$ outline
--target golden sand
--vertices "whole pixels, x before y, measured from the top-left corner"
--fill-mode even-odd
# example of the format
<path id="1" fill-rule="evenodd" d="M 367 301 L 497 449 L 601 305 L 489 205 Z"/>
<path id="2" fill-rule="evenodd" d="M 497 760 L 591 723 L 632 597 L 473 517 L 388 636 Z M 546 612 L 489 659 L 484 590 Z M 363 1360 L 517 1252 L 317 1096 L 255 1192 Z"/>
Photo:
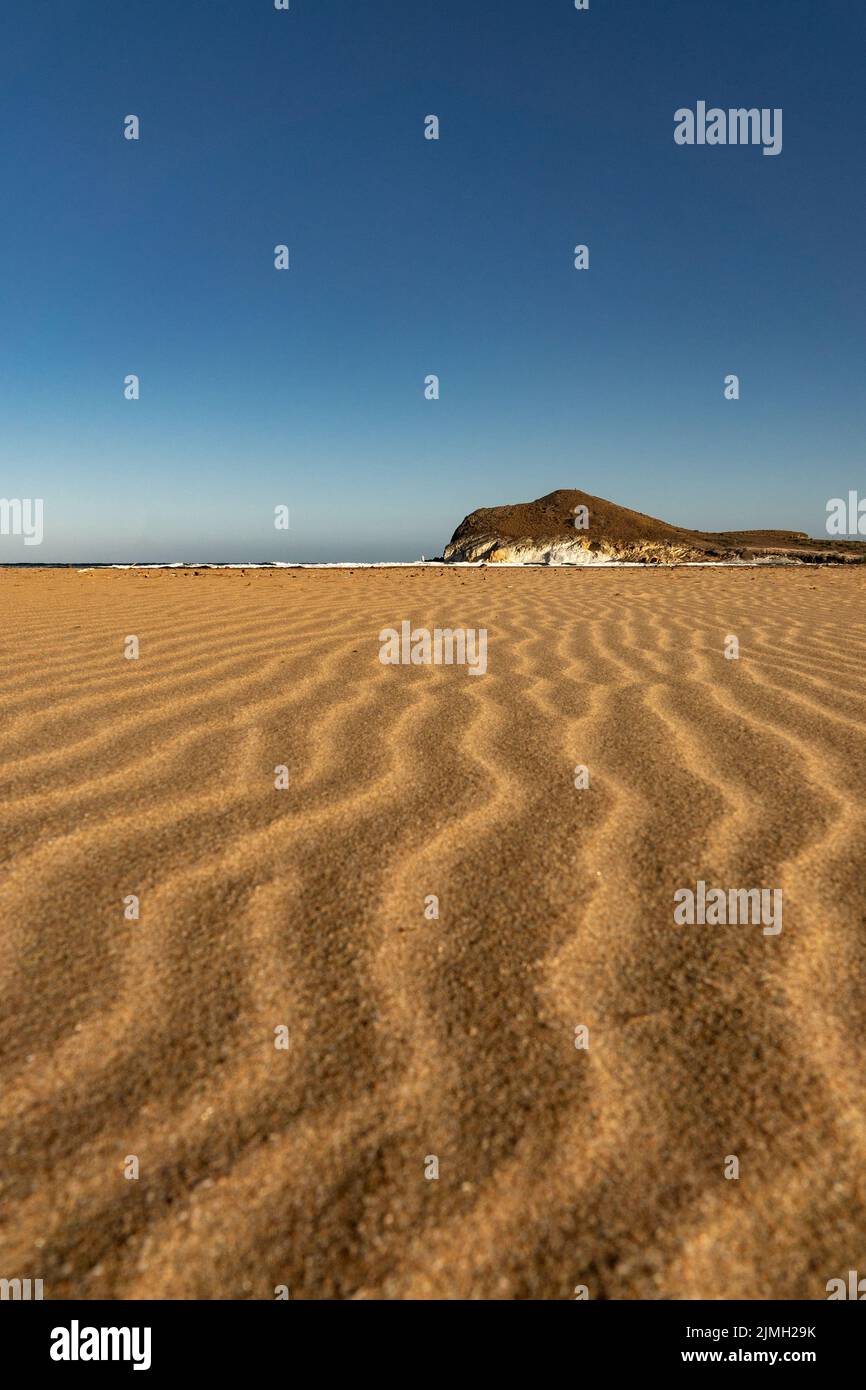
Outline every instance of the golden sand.
<path id="1" fill-rule="evenodd" d="M 2 874 L 0 878 L 0 1276 L 43 1278 L 46 1297 L 269 1298 L 284 1284 L 293 1298 L 571 1298 L 579 1284 L 594 1298 L 826 1298 L 826 1280 L 863 1266 L 866 1243 L 866 685 L 866 570 L 428 570 L 2 572 Z M 381 665 L 378 632 L 402 622 L 488 630 L 488 671 Z M 783 889 L 784 928 L 776 937 L 751 924 L 674 926 L 673 893 L 697 882 Z M 140 659 L 124 659 L 124 637 L 135 634 Z M 140 898 L 140 921 L 123 916 L 128 896 Z M 740 660 L 724 659 L 727 636 L 738 636 Z M 575 788 L 575 765 L 589 768 L 590 788 Z M 439 920 L 424 917 L 429 894 L 439 897 Z M 574 1047 L 578 1026 L 589 1028 L 589 1050 Z M 274 767 L 286 766 L 289 786 L 276 790 Z"/>

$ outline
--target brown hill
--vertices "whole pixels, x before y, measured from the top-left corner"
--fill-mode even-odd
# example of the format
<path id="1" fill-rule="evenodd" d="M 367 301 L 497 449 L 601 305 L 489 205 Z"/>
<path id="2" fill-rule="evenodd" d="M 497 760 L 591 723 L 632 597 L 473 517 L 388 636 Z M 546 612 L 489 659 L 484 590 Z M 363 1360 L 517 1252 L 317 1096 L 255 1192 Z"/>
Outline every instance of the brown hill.
<path id="1" fill-rule="evenodd" d="M 676 563 L 703 561 L 747 562 L 760 559 L 779 562 L 840 563 L 866 559 L 866 542 L 814 539 L 801 532 L 764 529 L 717 533 L 689 530 L 574 489 L 559 489 L 532 502 L 477 509 L 466 517 L 457 528 L 443 554 L 446 560 L 540 563 L 601 563 L 614 560 Z M 587 508 L 587 528 L 575 527 L 578 508 Z"/>

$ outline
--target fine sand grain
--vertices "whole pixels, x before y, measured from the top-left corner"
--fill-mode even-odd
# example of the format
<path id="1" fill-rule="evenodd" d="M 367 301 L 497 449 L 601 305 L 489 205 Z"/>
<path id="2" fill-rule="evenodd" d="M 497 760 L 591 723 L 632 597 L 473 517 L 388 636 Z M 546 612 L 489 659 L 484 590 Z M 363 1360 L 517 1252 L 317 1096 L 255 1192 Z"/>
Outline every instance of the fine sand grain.
<path id="1" fill-rule="evenodd" d="M 825 1299 L 828 1279 L 866 1268 L 866 569 L 521 571 L 430 568 L 380 571 L 2 571 L 0 911 L 0 1277 L 43 1278 L 46 1298 L 263 1298 L 287 1284 L 293 1298 L 571 1298 L 582 1283 L 593 1298 Z M 489 671 L 381 665 L 378 632 L 407 618 L 415 625 L 487 628 Z M 674 926 L 673 893 L 701 879 L 712 885 L 783 889 L 783 932 L 765 937 L 759 925 Z M 124 898 L 140 897 L 140 921 L 124 920 Z M 590 789 L 574 788 L 575 765 L 589 767 Z M 739 638 L 740 660 L 724 659 L 726 636 Z M 138 661 L 122 656 L 128 634 L 140 640 Z M 577 1026 L 589 1027 L 589 1051 L 574 1048 Z M 423 915 L 429 894 L 440 898 L 438 921 Z M 275 790 L 275 766 L 288 767 L 288 789 Z M 739 1158 L 739 1180 L 725 1180 L 727 1157 Z M 137 1181 L 123 1177 L 129 1155 L 141 1163 Z M 436 1155 L 440 1178 L 425 1180 L 425 1160 Z M 288 1027 L 288 1051 L 274 1048 L 278 1026 Z"/>

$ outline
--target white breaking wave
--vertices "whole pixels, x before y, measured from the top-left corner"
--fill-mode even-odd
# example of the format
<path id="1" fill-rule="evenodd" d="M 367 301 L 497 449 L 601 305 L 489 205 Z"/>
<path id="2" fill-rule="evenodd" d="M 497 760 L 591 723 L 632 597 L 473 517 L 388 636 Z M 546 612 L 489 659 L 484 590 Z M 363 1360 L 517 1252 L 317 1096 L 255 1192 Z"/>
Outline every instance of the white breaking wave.
<path id="1" fill-rule="evenodd" d="M 593 556 L 592 559 L 580 561 L 511 561 L 493 562 L 483 561 L 348 562 L 165 562 L 109 563 L 77 568 L 76 573 L 85 573 L 100 569 L 134 570 L 141 569 L 237 569 L 241 570 L 264 569 L 303 569 L 308 570 L 402 568 L 489 568 L 494 569 L 517 568 L 570 568 L 574 569 L 603 568 L 644 568 L 651 569 L 687 567 L 748 568 L 781 565 L 803 565 L 804 561 L 786 556 L 765 556 L 750 560 L 700 561 L 623 561 Z"/>

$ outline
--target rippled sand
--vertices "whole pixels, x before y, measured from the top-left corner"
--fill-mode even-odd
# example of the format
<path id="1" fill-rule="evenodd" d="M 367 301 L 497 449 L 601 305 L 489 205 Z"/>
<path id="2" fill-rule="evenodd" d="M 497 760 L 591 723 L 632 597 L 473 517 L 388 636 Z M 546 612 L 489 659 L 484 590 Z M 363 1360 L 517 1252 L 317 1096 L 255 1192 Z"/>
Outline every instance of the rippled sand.
<path id="1" fill-rule="evenodd" d="M 826 1298 L 825 1284 L 866 1259 L 866 570 L 482 571 L 0 572 L 2 810 L 0 814 L 0 1277 L 42 1277 L 49 1297 L 271 1297 L 281 1284 L 296 1298 L 570 1298 L 581 1283 L 593 1298 Z M 378 631 L 401 623 L 487 628 L 489 673 L 380 665 Z M 674 927 L 673 892 L 702 878 L 713 885 L 783 889 L 784 930 L 770 938 L 757 925 Z M 140 896 L 140 921 L 125 921 L 123 899 Z M 123 659 L 126 635 L 139 636 L 140 660 Z M 723 658 L 727 635 L 739 637 L 740 661 Z M 590 789 L 575 790 L 575 765 L 588 765 Z M 274 766 L 289 768 L 289 789 L 274 789 Z M 589 1027 L 589 1051 L 574 1048 L 576 1026 Z M 438 921 L 423 915 L 428 894 L 440 898 Z M 723 1177 L 728 1155 L 740 1159 L 739 1180 Z M 139 1179 L 123 1177 L 128 1155 L 139 1157 Z M 436 1155 L 440 1178 L 425 1180 L 425 1158 Z M 273 1046 L 277 1026 L 288 1027 L 288 1051 Z"/>

